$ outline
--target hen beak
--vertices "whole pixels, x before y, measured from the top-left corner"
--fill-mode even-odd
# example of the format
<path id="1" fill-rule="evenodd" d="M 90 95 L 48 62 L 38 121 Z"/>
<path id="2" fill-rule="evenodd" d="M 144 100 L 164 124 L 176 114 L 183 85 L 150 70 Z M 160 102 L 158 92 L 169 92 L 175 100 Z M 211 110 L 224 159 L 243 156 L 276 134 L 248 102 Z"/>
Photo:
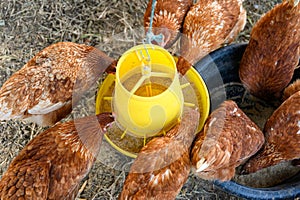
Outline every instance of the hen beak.
<path id="1" fill-rule="evenodd" d="M 170 34 L 170 33 L 166 34 L 163 34 L 162 42 L 159 44 L 161 47 L 165 47 L 169 41 L 171 37 Z"/>

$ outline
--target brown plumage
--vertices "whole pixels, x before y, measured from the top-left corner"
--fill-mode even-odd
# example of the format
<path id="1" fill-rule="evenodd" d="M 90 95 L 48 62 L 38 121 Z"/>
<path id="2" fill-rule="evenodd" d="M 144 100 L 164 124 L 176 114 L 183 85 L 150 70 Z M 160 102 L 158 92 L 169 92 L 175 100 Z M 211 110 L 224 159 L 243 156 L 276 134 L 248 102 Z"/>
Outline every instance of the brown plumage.
<path id="1" fill-rule="evenodd" d="M 38 53 L 22 68 L 11 76 L 3 85 L 0 90 L 0 120 L 17 119 L 27 119 L 42 125 L 52 125 L 67 115 L 71 110 L 73 105 L 80 99 L 82 94 L 91 87 L 106 69 L 111 71 L 116 62 L 99 50 L 93 47 L 69 42 L 61 42 L 49 46 Z"/>
<path id="2" fill-rule="evenodd" d="M 102 139 L 103 133 L 108 125 L 114 120 L 107 112 L 94 117 L 88 117 L 69 122 L 56 124 L 55 126 L 41 133 L 28 143 L 15 159 L 11 163 L 0 181 L 0 200 L 11 199 L 31 199 L 35 200 L 58 199 L 75 199 L 80 181 L 87 175 L 94 161 L 99 149 Z"/>
<path id="3" fill-rule="evenodd" d="M 249 160 L 245 165 L 243 169 L 244 173 L 251 173 L 270 166 L 275 165 L 282 161 L 287 161 L 295 159 L 300 158 L 300 91 L 294 94 L 290 97 L 277 109 L 275 111 L 265 124 L 264 130 L 266 142 L 262 150 L 254 157 Z"/>
<path id="4" fill-rule="evenodd" d="M 192 163 L 196 170 L 195 174 L 204 179 L 212 180 L 216 179 L 224 181 L 229 180 L 235 175 L 235 168 L 238 166 L 251 156 L 253 155 L 260 149 L 264 142 L 264 136 L 262 132 L 255 123 L 251 121 L 241 109 L 240 110 L 234 101 L 227 100 L 217 109 L 211 113 L 201 133 L 199 133 L 192 148 L 191 157 Z"/>
<path id="5" fill-rule="evenodd" d="M 176 126 L 168 132 L 165 136 L 152 139 L 146 146 L 144 146 L 132 165 L 129 173 L 124 184 L 123 189 L 119 197 L 120 200 L 129 199 L 146 199 L 148 200 L 175 199 L 176 195 L 180 192 L 181 188 L 187 179 L 190 171 L 190 159 L 189 152 L 190 146 L 195 136 L 195 132 L 197 128 L 199 117 L 198 111 L 186 108 L 183 115 L 182 120 L 179 125 Z"/>
<path id="6" fill-rule="evenodd" d="M 202 58 L 212 51 L 220 48 L 223 44 L 232 42 L 238 34 L 244 27 L 246 23 L 246 12 L 242 6 L 242 0 L 201 0 L 191 7 L 185 18 L 183 28 L 183 34 L 181 40 L 181 45 L 180 56 L 177 63 L 178 70 L 181 74 L 185 74 L 186 72 L 194 63 Z"/>
<path id="7" fill-rule="evenodd" d="M 152 30 L 155 35 L 162 34 L 164 42 L 158 45 L 168 48 L 176 41 L 179 36 L 179 33 L 181 29 L 184 18 L 186 14 L 193 2 L 192 0 L 157 0 L 155 9 L 154 14 L 153 22 L 152 27 L 153 25 L 153 30 Z M 152 7 L 152 0 L 150 0 L 147 6 L 144 16 L 144 27 L 147 32 L 150 23 L 150 19 Z"/>
<path id="8" fill-rule="evenodd" d="M 298 79 L 295 81 L 287 87 L 284 89 L 283 96 L 283 100 L 285 100 L 289 98 L 291 96 L 298 91 L 300 91 L 300 79 Z"/>
<path id="9" fill-rule="evenodd" d="M 249 43 L 242 58 L 239 72 L 241 80 L 248 90 L 254 95 L 260 98 L 265 99 L 279 98 L 283 89 L 288 85 L 292 78 L 294 70 L 299 61 L 300 53 L 300 4 L 295 0 L 289 0 L 277 5 L 270 11 L 261 17 L 261 18 L 253 27 Z"/>

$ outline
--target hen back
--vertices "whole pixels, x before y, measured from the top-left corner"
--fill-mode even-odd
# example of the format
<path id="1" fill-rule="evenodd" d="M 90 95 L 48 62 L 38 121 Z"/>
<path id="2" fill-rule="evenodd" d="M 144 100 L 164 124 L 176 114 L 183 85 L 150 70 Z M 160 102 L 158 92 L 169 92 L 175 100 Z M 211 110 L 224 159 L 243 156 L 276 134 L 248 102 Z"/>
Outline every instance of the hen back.
<path id="1" fill-rule="evenodd" d="M 184 112 L 182 120 L 179 125 L 176 126 L 166 133 L 166 135 L 162 137 L 158 137 L 153 139 L 144 146 L 135 160 L 126 179 L 121 193 L 119 199 L 123 200 L 128 199 L 149 199 L 153 200 L 170 199 L 175 199 L 176 195 L 180 192 L 181 188 L 187 179 L 190 171 L 190 161 L 189 150 L 195 135 L 199 119 L 199 112 L 192 109 L 188 109 Z"/>
<path id="2" fill-rule="evenodd" d="M 15 199 L 23 199 L 42 200 L 51 199 L 55 200 L 60 199 L 75 199 L 80 182 L 88 173 L 94 161 L 99 149 L 106 126 L 110 124 L 113 120 L 107 112 L 96 117 L 88 117 L 65 123 L 59 123 L 38 135 L 27 144 L 13 160 L 0 180 L 0 200 Z"/>
<path id="3" fill-rule="evenodd" d="M 266 142 L 262 150 L 254 157 L 249 160 L 245 165 L 243 169 L 244 173 L 252 173 L 264 168 L 275 165 L 282 161 L 288 161 L 300 158 L 300 90 L 287 99 L 278 109 L 277 108 L 267 121 L 265 125 L 264 130 Z"/>
<path id="4" fill-rule="evenodd" d="M 246 23 L 246 12 L 242 5 L 242 0 L 200 0 L 190 8 L 184 21 L 183 28 L 183 34 L 181 38 L 180 56 L 177 63 L 178 70 L 181 74 L 185 74 L 188 69 L 196 62 L 211 52 L 221 47 L 225 43 L 231 43 L 242 29 L 243 29 Z"/>
<path id="5" fill-rule="evenodd" d="M 264 99 L 269 100 L 273 98 L 279 98 L 283 89 L 288 85 L 292 78 L 294 70 L 299 61 L 300 53 L 300 3 L 294 4 L 297 0 L 289 0 L 277 5 L 270 11 L 261 17 L 261 18 L 254 26 L 251 33 L 249 42 L 241 61 L 239 73 L 241 81 L 249 91 L 249 92 L 258 97 Z"/>

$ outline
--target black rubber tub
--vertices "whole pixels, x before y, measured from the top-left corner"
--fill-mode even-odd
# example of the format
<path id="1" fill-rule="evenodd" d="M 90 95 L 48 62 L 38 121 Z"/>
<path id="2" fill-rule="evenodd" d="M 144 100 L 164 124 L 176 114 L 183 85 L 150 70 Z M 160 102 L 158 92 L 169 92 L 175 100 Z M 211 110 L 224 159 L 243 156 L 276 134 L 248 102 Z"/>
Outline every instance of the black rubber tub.
<path id="1" fill-rule="evenodd" d="M 235 100 L 241 109 L 254 121 L 261 127 L 263 127 L 266 120 L 272 113 L 273 111 L 278 105 L 272 103 L 271 105 L 267 102 L 257 99 L 247 93 L 240 81 L 238 73 L 240 61 L 247 45 L 248 44 L 234 44 L 222 48 L 213 52 L 195 64 L 195 68 L 199 72 L 206 83 L 210 94 L 211 104 L 211 111 L 218 107 L 224 100 L 229 99 Z M 233 181 L 222 182 L 216 181 L 214 184 L 227 192 L 237 196 L 249 199 L 294 199 L 300 196 L 300 173 L 297 173 L 296 175 L 274 186 L 263 188 L 257 188 L 243 185 Z M 298 68 L 295 72 L 293 79 L 300 78 L 300 69 Z M 256 108 L 260 108 L 255 112 L 248 112 L 248 109 Z"/>

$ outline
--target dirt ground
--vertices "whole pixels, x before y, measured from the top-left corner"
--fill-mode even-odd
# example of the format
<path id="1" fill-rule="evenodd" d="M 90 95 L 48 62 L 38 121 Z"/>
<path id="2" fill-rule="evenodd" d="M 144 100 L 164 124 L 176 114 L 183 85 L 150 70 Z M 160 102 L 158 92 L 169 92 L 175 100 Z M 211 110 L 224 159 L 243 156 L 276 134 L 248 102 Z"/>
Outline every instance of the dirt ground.
<path id="1" fill-rule="evenodd" d="M 70 41 L 78 43 L 83 43 L 94 46 L 100 45 L 107 54 L 114 55 L 110 51 L 111 47 L 103 47 L 103 44 L 111 39 L 112 35 L 121 33 L 125 33 L 133 29 L 142 27 L 143 14 L 145 10 L 147 1 L 127 0 L 114 0 L 110 1 L 92 0 L 59 0 L 55 1 L 35 0 L 31 1 L 21 0 L 8 0 L 4 1 L 0 1 L 0 86 L 4 83 L 7 78 L 20 68 L 39 51 L 49 45 L 61 41 Z M 115 199 L 119 193 L 126 176 L 125 168 L 129 168 L 130 158 L 125 166 L 117 163 L 111 158 L 102 157 L 104 158 L 98 159 L 89 175 L 83 182 L 82 190 L 80 190 L 78 199 Z M 1 121 L 0 126 L 0 178 L 11 161 L 29 140 L 30 140 L 39 132 L 44 129 L 32 123 L 26 123 L 15 121 Z M 216 188 L 211 182 L 204 181 L 192 175 L 182 189 L 177 199 L 240 199 Z M 281 0 L 245 0 L 244 5 L 248 13 L 248 18 L 246 28 L 240 35 L 236 42 L 248 42 L 250 29 L 260 16 Z M 76 109 L 81 111 L 87 109 L 84 105 L 79 105 Z M 87 101 L 93 105 L 94 99 L 89 97 Z M 108 158 L 110 164 L 105 164 Z"/>

